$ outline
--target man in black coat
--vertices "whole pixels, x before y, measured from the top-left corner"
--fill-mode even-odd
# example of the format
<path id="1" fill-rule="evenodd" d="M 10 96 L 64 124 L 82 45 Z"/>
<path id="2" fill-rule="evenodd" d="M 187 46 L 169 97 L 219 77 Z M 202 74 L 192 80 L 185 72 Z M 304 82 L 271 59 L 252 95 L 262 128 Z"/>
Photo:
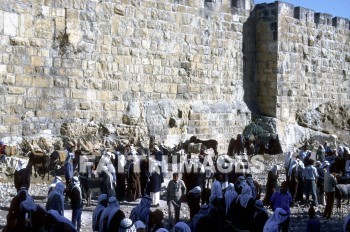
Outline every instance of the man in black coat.
<path id="1" fill-rule="evenodd" d="M 77 178 L 76 176 L 72 178 L 73 184 L 73 186 L 70 193 L 71 202 L 72 214 L 72 222 L 74 226 L 77 230 L 79 232 L 81 227 L 81 217 L 83 206 L 82 198 L 82 194 L 78 177 Z"/>

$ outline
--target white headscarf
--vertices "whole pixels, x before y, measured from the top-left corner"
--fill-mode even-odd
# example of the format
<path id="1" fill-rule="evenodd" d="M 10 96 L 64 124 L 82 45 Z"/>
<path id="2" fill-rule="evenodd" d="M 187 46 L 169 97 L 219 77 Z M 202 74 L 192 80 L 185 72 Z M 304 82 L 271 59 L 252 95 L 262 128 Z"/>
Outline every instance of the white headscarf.
<path id="1" fill-rule="evenodd" d="M 112 175 L 108 170 L 107 166 L 103 166 L 101 170 L 102 171 L 106 173 L 109 177 L 110 179 L 110 184 L 109 182 L 110 186 L 110 189 L 113 189 L 113 176 Z"/>
<path id="2" fill-rule="evenodd" d="M 278 232 L 279 226 L 281 223 L 285 221 L 288 217 L 288 215 L 286 211 L 280 208 L 276 208 L 274 213 L 273 214 L 266 222 L 264 227 L 263 232 Z"/>
<path id="3" fill-rule="evenodd" d="M 191 193 L 197 194 L 201 193 L 201 188 L 198 186 L 195 187 L 188 192 Z"/>
<path id="4" fill-rule="evenodd" d="M 234 184 L 230 183 L 228 186 L 228 187 L 225 193 L 225 201 L 226 209 L 226 213 L 227 215 L 229 208 L 230 210 L 230 206 L 233 200 L 236 199 L 238 194 L 237 193 L 234 188 Z"/>
<path id="5" fill-rule="evenodd" d="M 249 201 L 252 197 L 252 191 L 250 186 L 246 185 L 244 185 L 242 191 L 242 193 L 237 197 L 237 201 L 235 202 L 238 202 L 239 201 L 241 206 L 245 208 L 246 208 Z"/>

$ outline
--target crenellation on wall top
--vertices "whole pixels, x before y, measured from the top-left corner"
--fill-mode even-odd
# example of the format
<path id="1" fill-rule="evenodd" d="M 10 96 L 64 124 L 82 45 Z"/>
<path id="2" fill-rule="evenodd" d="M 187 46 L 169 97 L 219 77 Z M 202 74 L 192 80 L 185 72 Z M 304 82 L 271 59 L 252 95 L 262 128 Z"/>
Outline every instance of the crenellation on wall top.
<path id="1" fill-rule="evenodd" d="M 327 25 L 331 26 L 332 24 L 332 15 L 324 13 L 315 13 L 315 22 L 316 24 Z"/>
<path id="2" fill-rule="evenodd" d="M 332 25 L 337 28 L 342 29 L 350 29 L 349 20 L 350 19 L 339 17 L 334 17 L 332 20 Z"/>
<path id="3" fill-rule="evenodd" d="M 314 23 L 315 21 L 315 12 L 312 10 L 306 8 L 300 7 L 295 7 L 294 10 L 294 18 L 301 20 L 299 21 Z"/>
<path id="4" fill-rule="evenodd" d="M 270 11 L 271 13 L 273 8 L 278 11 L 277 14 L 289 17 L 292 17 L 301 21 L 305 23 L 313 23 L 323 25 L 332 26 L 341 29 L 350 30 L 350 20 L 342 17 L 333 17 L 331 14 L 315 12 L 315 11 L 310 9 L 298 6 L 296 7 L 292 4 L 281 1 L 276 1 L 273 3 L 264 3 L 256 5 L 255 8 L 258 17 L 267 17 L 268 13 L 265 12 Z"/>

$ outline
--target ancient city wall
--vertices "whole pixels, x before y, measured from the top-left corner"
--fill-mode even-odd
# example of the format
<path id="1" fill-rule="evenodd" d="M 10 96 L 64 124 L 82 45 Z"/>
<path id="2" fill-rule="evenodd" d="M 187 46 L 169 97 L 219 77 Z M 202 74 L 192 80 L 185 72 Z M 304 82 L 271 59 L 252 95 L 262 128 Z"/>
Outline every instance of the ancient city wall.
<path id="1" fill-rule="evenodd" d="M 263 113 L 277 118 L 287 122 L 295 122 L 295 113 L 300 109 L 314 109 L 323 103 L 331 101 L 341 105 L 350 103 L 349 81 L 350 61 L 350 39 L 349 20 L 322 13 L 316 13 L 311 10 L 294 6 L 290 4 L 281 2 L 277 2 L 270 4 L 263 4 L 256 7 L 257 30 L 256 34 L 257 58 L 258 65 L 257 72 L 257 77 L 259 85 L 260 107 Z M 266 86 L 271 87 L 266 90 Z"/>
<path id="2" fill-rule="evenodd" d="M 250 113 L 243 99 L 243 26 L 249 15 L 249 1 L 232 1 L 176 0 L 115 0 L 111 1 L 83 0 L 71 0 L 37 1 L 19 0 L 15 1 L 1 1 L 0 6 L 0 85 L 0 137 L 9 136 L 35 136 L 42 134 L 57 136 L 63 133 L 76 136 L 88 132 L 76 125 L 83 123 L 103 123 L 110 133 L 125 134 L 141 139 L 150 135 L 155 135 L 157 140 L 187 138 L 192 134 L 197 134 L 201 138 L 217 138 L 222 145 L 221 150 L 226 150 L 226 142 L 242 130 L 250 122 Z"/>
<path id="3" fill-rule="evenodd" d="M 195 134 L 200 138 L 217 138 L 220 152 L 225 153 L 229 139 L 240 133 L 251 120 L 251 115 L 264 115 L 273 117 L 283 123 L 293 124 L 298 109 L 314 109 L 325 102 L 350 103 L 349 94 L 350 37 L 348 20 L 312 11 L 281 2 L 257 5 L 253 11 L 251 0 L 103 0 L 1 1 L 0 7 L 0 137 L 10 140 L 23 137 L 54 136 L 82 137 L 91 134 L 97 137 L 111 136 L 136 140 L 145 140 L 153 134 L 157 141 L 168 141 L 176 143 Z M 282 134 L 288 130 L 277 124 L 277 133 Z"/>

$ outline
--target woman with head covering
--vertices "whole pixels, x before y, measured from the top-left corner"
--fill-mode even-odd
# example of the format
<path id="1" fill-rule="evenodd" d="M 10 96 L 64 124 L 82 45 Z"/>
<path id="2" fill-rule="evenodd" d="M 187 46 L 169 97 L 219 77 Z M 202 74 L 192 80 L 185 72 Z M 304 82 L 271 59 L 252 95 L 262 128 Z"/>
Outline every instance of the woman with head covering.
<path id="1" fill-rule="evenodd" d="M 64 185 L 62 182 L 58 182 L 55 187 L 50 193 L 48 196 L 48 199 L 46 205 L 46 209 L 47 211 L 52 209 L 57 211 L 60 215 L 64 216 L 64 194 L 63 196 L 65 186 Z"/>
<path id="2" fill-rule="evenodd" d="M 159 228 L 161 229 L 158 229 L 154 232 L 170 232 L 168 230 L 164 228 Z"/>
<path id="3" fill-rule="evenodd" d="M 250 186 L 246 185 L 244 185 L 242 189 L 242 193 L 238 196 L 236 201 L 237 207 L 237 212 L 240 212 L 233 218 L 236 219 L 238 223 L 239 221 L 239 227 L 242 229 L 249 229 L 254 215 L 254 205 L 255 201 L 252 196 L 252 192 Z"/>
<path id="4" fill-rule="evenodd" d="M 266 221 L 263 231 L 266 232 L 279 232 L 279 228 L 280 224 L 284 222 L 288 217 L 288 215 L 286 211 L 280 208 L 276 208 L 272 216 Z"/>
<path id="5" fill-rule="evenodd" d="M 251 176 L 247 176 L 249 177 L 246 177 L 246 180 L 248 185 L 251 189 L 253 199 L 256 200 L 258 197 L 258 191 L 256 186 L 255 185 L 253 178 Z"/>
<path id="6" fill-rule="evenodd" d="M 236 192 L 237 192 L 239 195 L 242 191 L 243 186 L 247 184 L 246 181 L 245 177 L 243 176 L 239 176 L 238 179 L 234 185 L 235 187 Z"/>
<path id="7" fill-rule="evenodd" d="M 205 204 L 201 206 L 200 209 L 199 213 L 194 216 L 194 219 L 193 217 L 190 227 L 191 225 L 191 230 L 194 232 L 199 231 L 201 230 L 197 228 L 201 228 L 201 226 L 200 224 L 203 219 L 208 218 L 211 210 L 211 207 L 208 205 Z M 203 228 L 205 228 L 204 226 Z"/>
<path id="8" fill-rule="evenodd" d="M 115 197 L 110 197 L 108 201 L 108 207 L 105 208 L 102 213 L 100 218 L 99 225 L 99 232 L 106 232 L 107 230 L 108 222 L 108 218 L 111 212 L 116 208 L 120 209 L 119 203 Z"/>
<path id="9" fill-rule="evenodd" d="M 278 166 L 276 165 L 274 165 L 268 173 L 267 181 L 266 186 L 266 193 L 263 201 L 265 205 L 269 205 L 269 202 L 272 195 L 276 188 L 277 188 L 278 184 L 277 180 L 278 180 L 279 175 L 278 170 Z M 287 175 L 288 177 L 288 172 Z"/>
<path id="10" fill-rule="evenodd" d="M 255 209 L 252 226 L 251 231 L 254 232 L 259 232 L 263 231 L 263 228 L 265 224 L 268 219 L 268 213 L 266 209 L 264 208 L 263 203 L 261 200 L 256 200 L 255 203 Z"/>
<path id="11" fill-rule="evenodd" d="M 8 211 L 7 219 L 7 223 L 4 229 L 4 231 L 24 231 L 25 229 L 25 213 L 20 210 L 20 204 L 28 198 L 31 198 L 28 193 L 25 187 L 21 187 L 16 196 L 15 195 L 11 201 L 10 206 L 10 207 Z"/>
<path id="12" fill-rule="evenodd" d="M 42 206 L 35 204 L 33 199 L 32 198 L 28 198 L 20 204 L 20 209 L 22 212 L 30 214 L 30 217 L 26 218 L 29 219 L 29 223 L 26 224 L 30 226 L 28 226 L 26 231 L 33 231 L 33 232 L 37 231 L 41 231 L 45 225 L 45 218 L 47 214 L 47 212 Z"/>
<path id="13" fill-rule="evenodd" d="M 190 213 L 190 219 L 193 219 L 194 215 L 198 213 L 200 209 L 201 190 L 202 189 L 198 186 L 196 186 L 188 192 L 187 197 L 187 203 L 189 207 Z"/>
<path id="14" fill-rule="evenodd" d="M 70 220 L 65 217 L 60 215 L 56 210 L 49 210 L 47 214 L 47 221 L 46 219 L 47 227 L 48 231 L 55 232 L 63 232 L 61 231 L 68 232 L 77 232 L 77 231 Z"/>
<path id="15" fill-rule="evenodd" d="M 108 202 L 108 199 L 107 194 L 100 194 L 98 198 L 98 204 L 94 210 L 93 212 L 92 219 L 92 227 L 93 231 L 98 231 L 99 229 L 99 220 L 101 215 L 103 211 L 107 206 Z"/>
<path id="16" fill-rule="evenodd" d="M 135 232 L 137 231 L 131 219 L 127 218 L 125 218 L 121 221 L 120 225 L 119 230 L 118 232 Z"/>
<path id="17" fill-rule="evenodd" d="M 137 221 L 134 223 L 135 229 L 136 227 L 137 232 L 146 232 L 146 225 L 141 221 Z"/>
<path id="18" fill-rule="evenodd" d="M 185 223 L 183 222 L 179 222 L 175 224 L 174 228 L 174 232 L 191 232 L 191 231 L 190 227 Z"/>
<path id="19" fill-rule="evenodd" d="M 238 195 L 236 191 L 235 192 L 234 184 L 230 183 L 228 186 L 228 187 L 225 193 L 225 199 L 226 211 L 226 215 L 228 215 L 231 205 L 232 202 L 236 199 Z"/>
<path id="20" fill-rule="evenodd" d="M 54 180 L 52 181 L 49 187 L 48 195 L 50 195 L 50 194 L 55 188 L 57 183 L 62 182 L 62 178 L 59 176 L 55 176 Z"/>
<path id="21" fill-rule="evenodd" d="M 144 197 L 142 197 L 142 198 L 139 205 L 137 207 L 133 208 L 130 214 L 130 219 L 134 222 L 141 220 L 144 224 L 148 225 L 149 221 L 149 215 L 151 211 L 150 208 L 152 204 L 152 200 L 150 197 L 146 196 Z"/>

